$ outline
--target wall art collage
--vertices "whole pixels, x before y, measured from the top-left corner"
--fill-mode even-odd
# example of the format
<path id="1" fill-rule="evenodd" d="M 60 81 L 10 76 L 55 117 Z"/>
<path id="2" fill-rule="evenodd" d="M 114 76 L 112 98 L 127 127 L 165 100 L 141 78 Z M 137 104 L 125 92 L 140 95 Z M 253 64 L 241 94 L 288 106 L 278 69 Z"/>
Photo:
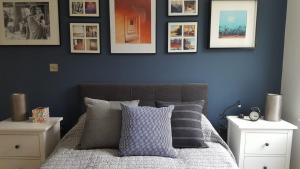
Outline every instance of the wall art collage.
<path id="1" fill-rule="evenodd" d="M 99 34 L 100 34 L 99 29 L 99 24 L 97 23 L 70 23 L 70 34 L 71 52 L 74 53 L 100 53 L 100 49 Z"/>
<path id="2" fill-rule="evenodd" d="M 180 52 L 197 52 L 197 29 L 198 23 L 196 22 L 173 22 L 168 24 L 168 32 L 169 36 L 168 41 L 168 51 L 169 53 Z"/>
<path id="3" fill-rule="evenodd" d="M 59 20 L 59 0 L 0 0 L 0 45 L 60 45 Z M 152 54 L 156 53 L 156 0 L 109 0 L 110 33 L 111 53 L 148 53 Z M 256 25 L 257 9 L 258 0 L 249 0 L 245 1 L 241 0 L 211 0 L 210 48 L 255 48 Z M 192 20 L 187 22 L 168 22 L 168 53 L 184 53 L 197 52 L 198 33 L 198 22 Z M 101 36 L 100 31 L 100 23 L 70 23 L 70 49 L 71 53 L 100 53 L 101 49 L 100 40 Z M 69 17 L 100 17 L 100 0 L 69 0 Z M 172 17 L 177 16 L 199 16 L 199 0 L 168 0 L 168 16 Z"/>
<path id="4" fill-rule="evenodd" d="M 100 27 L 99 23 L 70 23 L 70 49 L 71 53 L 100 53 L 101 50 L 100 45 Z M 72 17 L 99 17 L 100 15 L 100 4 L 99 0 L 69 0 L 69 16 Z"/>

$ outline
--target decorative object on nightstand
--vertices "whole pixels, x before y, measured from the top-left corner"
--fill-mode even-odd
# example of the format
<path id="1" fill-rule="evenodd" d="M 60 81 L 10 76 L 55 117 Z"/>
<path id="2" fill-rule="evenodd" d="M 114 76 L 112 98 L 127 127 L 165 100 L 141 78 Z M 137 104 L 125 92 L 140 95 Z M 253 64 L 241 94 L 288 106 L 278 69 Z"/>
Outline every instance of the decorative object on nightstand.
<path id="1" fill-rule="evenodd" d="M 32 110 L 32 122 L 35 123 L 43 123 L 49 120 L 49 107 L 39 107 L 37 108 Z"/>
<path id="2" fill-rule="evenodd" d="M 254 123 L 249 120 L 242 120 L 235 116 L 228 116 L 228 135 L 227 142 L 235 157 L 237 161 L 238 165 L 240 169 L 289 169 L 293 130 L 297 129 L 297 126 L 294 125 L 282 120 L 278 122 L 271 122 L 264 120 L 260 119 Z M 250 119 L 247 116 L 246 119 Z"/>
<path id="3" fill-rule="evenodd" d="M 259 107 L 253 107 L 252 106 L 251 111 L 249 115 L 250 122 L 251 121 L 258 121 L 261 117 L 261 112 Z"/>
<path id="4" fill-rule="evenodd" d="M 11 117 L 12 121 L 25 121 L 26 119 L 26 113 L 27 109 L 26 102 L 26 95 L 23 93 L 15 93 L 11 95 Z"/>
<path id="5" fill-rule="evenodd" d="M 229 110 L 236 109 L 236 108 L 240 109 L 242 106 L 240 100 L 239 100 L 234 103 L 235 104 L 230 105 L 224 109 L 225 110 L 221 113 L 219 115 L 220 120 L 219 121 L 219 125 L 218 132 L 223 139 L 226 140 L 227 136 L 227 124 L 226 117 L 228 113 Z"/>
<path id="6" fill-rule="evenodd" d="M 40 166 L 50 154 L 58 143 L 60 139 L 60 122 L 64 119 L 60 117 L 50 118 L 47 122 L 40 124 L 33 123 L 29 121 L 19 122 L 12 122 L 10 119 L 0 122 L 0 169 L 38 169 Z"/>
<path id="7" fill-rule="evenodd" d="M 282 108 L 282 96 L 277 94 L 267 94 L 266 99 L 265 114 L 264 119 L 268 121 L 279 121 L 281 120 Z"/>

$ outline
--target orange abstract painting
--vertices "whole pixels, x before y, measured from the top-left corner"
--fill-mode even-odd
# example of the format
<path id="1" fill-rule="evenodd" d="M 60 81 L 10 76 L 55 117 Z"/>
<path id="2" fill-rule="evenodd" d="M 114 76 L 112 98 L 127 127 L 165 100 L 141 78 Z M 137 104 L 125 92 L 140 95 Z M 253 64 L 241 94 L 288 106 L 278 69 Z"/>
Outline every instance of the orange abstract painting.
<path id="1" fill-rule="evenodd" d="M 151 40 L 151 0 L 114 0 L 115 2 L 115 40 L 117 44 L 148 44 L 152 43 Z"/>

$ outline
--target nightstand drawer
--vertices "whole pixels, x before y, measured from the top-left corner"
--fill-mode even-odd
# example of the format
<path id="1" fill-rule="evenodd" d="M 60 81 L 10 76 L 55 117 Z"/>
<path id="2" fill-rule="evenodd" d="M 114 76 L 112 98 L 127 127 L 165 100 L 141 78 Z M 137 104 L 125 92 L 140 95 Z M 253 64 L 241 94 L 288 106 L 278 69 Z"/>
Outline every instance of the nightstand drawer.
<path id="1" fill-rule="evenodd" d="M 285 157 L 246 157 L 244 163 L 244 169 L 284 169 L 285 167 Z"/>
<path id="2" fill-rule="evenodd" d="M 38 169 L 40 166 L 40 161 L 38 160 L 24 160 L 8 159 L 0 159 L 0 168 L 3 169 Z"/>
<path id="3" fill-rule="evenodd" d="M 247 154 L 261 154 L 263 155 L 268 154 L 279 155 L 283 155 L 287 154 L 287 146 L 288 134 L 286 133 L 265 133 L 261 132 L 263 133 L 246 133 L 245 152 Z"/>
<path id="4" fill-rule="evenodd" d="M 40 151 L 39 140 L 39 136 L 37 135 L 0 135 L 0 157 L 40 157 Z"/>

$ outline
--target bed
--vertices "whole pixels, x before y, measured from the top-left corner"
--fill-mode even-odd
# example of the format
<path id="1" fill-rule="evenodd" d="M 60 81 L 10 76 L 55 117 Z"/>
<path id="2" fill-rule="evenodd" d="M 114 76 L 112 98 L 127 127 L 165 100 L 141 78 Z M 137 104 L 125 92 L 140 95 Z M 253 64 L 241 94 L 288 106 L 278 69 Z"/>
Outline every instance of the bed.
<path id="1" fill-rule="evenodd" d="M 204 140 L 210 148 L 202 148 L 176 149 L 178 154 L 177 158 L 173 158 L 146 156 L 118 157 L 118 151 L 113 149 L 78 150 L 77 147 L 83 130 L 85 118 L 84 114 L 79 118 L 78 122 L 62 139 L 54 151 L 42 166 L 41 169 L 238 169 L 233 155 L 225 142 L 220 137 L 205 116 L 207 115 L 207 106 L 205 106 L 203 111 L 202 126 L 204 136 Z M 191 101 L 203 99 L 207 102 L 207 96 L 208 86 L 204 84 L 167 85 L 116 85 L 94 84 L 85 84 L 79 86 L 81 98 L 88 97 L 97 99 L 114 100 L 130 100 L 139 99 L 142 106 L 155 106 L 155 100 L 172 101 Z"/>

